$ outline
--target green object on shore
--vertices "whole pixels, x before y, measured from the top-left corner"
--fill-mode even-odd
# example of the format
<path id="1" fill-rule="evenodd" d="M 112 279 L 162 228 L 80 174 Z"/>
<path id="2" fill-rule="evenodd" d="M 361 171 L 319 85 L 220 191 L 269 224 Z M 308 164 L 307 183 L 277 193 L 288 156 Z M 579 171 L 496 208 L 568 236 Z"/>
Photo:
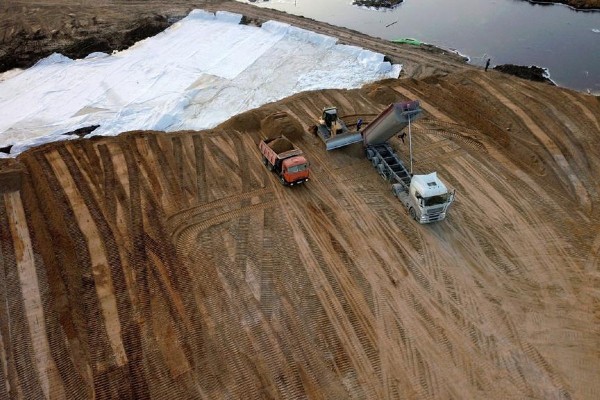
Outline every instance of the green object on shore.
<path id="1" fill-rule="evenodd" d="M 397 43 L 408 44 L 416 46 L 419 46 L 424 43 L 416 39 L 410 38 L 399 38 L 397 39 L 392 39 L 391 42 Z"/>

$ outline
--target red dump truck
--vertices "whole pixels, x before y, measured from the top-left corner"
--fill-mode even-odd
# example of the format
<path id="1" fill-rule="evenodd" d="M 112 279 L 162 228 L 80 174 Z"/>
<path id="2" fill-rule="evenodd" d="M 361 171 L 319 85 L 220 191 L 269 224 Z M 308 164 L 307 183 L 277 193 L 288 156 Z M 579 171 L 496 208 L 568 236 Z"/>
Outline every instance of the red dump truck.
<path id="1" fill-rule="evenodd" d="M 306 182 L 309 178 L 309 164 L 307 160 L 304 156 L 302 150 L 298 148 L 284 136 L 261 140 L 259 144 L 259 148 L 262 154 L 262 160 L 267 169 L 276 173 L 283 185 L 290 186 Z"/>

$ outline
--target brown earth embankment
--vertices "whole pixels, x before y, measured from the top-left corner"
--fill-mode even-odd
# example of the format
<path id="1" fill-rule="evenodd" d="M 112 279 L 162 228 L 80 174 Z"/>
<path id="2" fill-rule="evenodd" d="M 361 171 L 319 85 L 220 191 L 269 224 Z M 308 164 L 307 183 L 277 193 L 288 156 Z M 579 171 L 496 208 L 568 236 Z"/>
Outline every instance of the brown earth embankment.
<path id="1" fill-rule="evenodd" d="M 302 18 L 237 3 L 205 3 L 208 8 L 239 12 L 257 20 L 278 19 L 386 54 L 404 64 L 406 79 L 381 81 L 358 90 L 327 90 L 303 93 L 234 117 L 213 130 L 198 132 L 134 132 L 112 137 L 47 144 L 0 163 L 0 182 L 13 182 L 0 192 L 0 399 L 211 399 L 215 398 L 408 399 L 486 398 L 593 399 L 600 397 L 600 293 L 600 184 L 600 100 L 592 96 L 465 65 L 459 58 L 388 42 Z M 425 114 L 412 127 L 415 172 L 436 172 L 458 194 L 446 220 L 434 225 L 417 225 L 365 157 L 360 144 L 331 152 L 309 130 L 325 106 L 335 105 L 349 126 L 361 117 L 367 125 L 390 102 L 419 99 Z M 311 163 L 311 180 L 303 186 L 287 189 L 262 165 L 257 142 L 278 129 L 290 132 Z M 405 161 L 410 150 L 399 138 L 390 141 Z M 151 1 L 130 3 L 149 12 L 165 6 Z"/>

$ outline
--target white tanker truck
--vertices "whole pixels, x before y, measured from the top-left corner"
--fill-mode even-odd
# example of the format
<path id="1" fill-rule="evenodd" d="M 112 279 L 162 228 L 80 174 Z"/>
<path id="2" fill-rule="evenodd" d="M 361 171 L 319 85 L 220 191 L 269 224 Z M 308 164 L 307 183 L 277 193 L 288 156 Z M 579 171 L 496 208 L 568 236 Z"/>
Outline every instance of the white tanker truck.
<path id="1" fill-rule="evenodd" d="M 437 176 L 436 172 L 424 175 L 412 175 L 412 142 L 410 132 L 410 123 L 420 116 L 421 112 L 420 106 L 418 101 L 391 104 L 360 132 L 344 132 L 327 136 L 322 134 L 327 129 L 321 124 L 317 127 L 319 135 L 324 141 L 328 150 L 337 148 L 362 141 L 366 155 L 381 176 L 392 184 L 392 192 L 407 208 L 412 218 L 421 223 L 429 223 L 445 219 L 449 208 L 455 198 L 455 191 L 450 192 L 444 184 Z M 411 158 L 410 173 L 404 165 L 387 140 L 409 126 L 409 142 Z M 331 114 L 332 107 L 328 107 L 328 113 Z"/>

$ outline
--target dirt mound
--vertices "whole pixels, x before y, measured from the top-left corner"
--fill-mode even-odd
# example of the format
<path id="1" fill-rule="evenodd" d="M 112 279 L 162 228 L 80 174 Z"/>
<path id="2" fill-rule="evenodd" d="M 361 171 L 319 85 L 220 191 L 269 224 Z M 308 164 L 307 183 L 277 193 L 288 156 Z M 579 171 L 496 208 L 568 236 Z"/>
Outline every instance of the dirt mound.
<path id="1" fill-rule="evenodd" d="M 388 105 L 395 102 L 399 100 L 399 94 L 392 89 L 391 87 L 387 86 L 374 85 L 370 85 L 365 87 L 366 91 L 366 95 L 371 99 L 383 105 Z"/>
<path id="2" fill-rule="evenodd" d="M 268 144 L 276 153 L 280 153 L 285 152 L 291 150 L 293 150 L 294 147 L 290 141 L 282 138 L 278 138 Z"/>
<path id="3" fill-rule="evenodd" d="M 226 121 L 219 126 L 219 128 L 224 129 L 231 129 L 251 131 L 259 131 L 261 128 L 261 121 L 265 116 L 266 114 L 263 109 L 258 110 L 251 110 L 235 116 Z"/>
<path id="4" fill-rule="evenodd" d="M 554 85 L 554 83 L 549 79 L 547 74 L 547 70 L 543 68 L 535 66 L 522 66 L 510 64 L 505 64 L 503 65 L 499 65 L 494 67 L 494 71 L 495 70 L 508 74 L 516 76 L 523 79 L 540 82 L 545 82 Z"/>
<path id="5" fill-rule="evenodd" d="M 271 114 L 261 120 L 260 126 L 263 133 L 266 137 L 271 138 L 277 137 L 283 135 L 292 141 L 299 140 L 302 138 L 303 130 L 302 124 L 285 112 L 277 112 L 272 114 Z"/>

